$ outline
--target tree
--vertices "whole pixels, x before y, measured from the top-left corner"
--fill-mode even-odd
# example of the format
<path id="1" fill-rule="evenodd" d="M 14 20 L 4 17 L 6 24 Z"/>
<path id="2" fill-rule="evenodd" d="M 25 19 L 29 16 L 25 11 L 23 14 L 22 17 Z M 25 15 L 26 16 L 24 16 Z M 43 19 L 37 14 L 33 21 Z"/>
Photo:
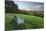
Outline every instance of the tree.
<path id="1" fill-rule="evenodd" d="M 8 13 L 13 13 L 17 12 L 18 7 L 17 3 L 16 5 L 13 1 L 5 1 L 5 12 Z"/>

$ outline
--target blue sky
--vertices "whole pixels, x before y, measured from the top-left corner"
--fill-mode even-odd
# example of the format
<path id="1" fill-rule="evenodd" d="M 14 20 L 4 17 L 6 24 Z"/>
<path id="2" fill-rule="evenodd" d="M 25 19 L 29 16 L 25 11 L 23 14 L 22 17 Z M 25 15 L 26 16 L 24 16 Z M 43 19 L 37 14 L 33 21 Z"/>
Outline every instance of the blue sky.
<path id="1" fill-rule="evenodd" d="M 28 11 L 35 10 L 43 10 L 44 6 L 44 4 L 39 2 L 30 2 L 18 1 L 14 1 L 18 6 L 19 9 Z"/>

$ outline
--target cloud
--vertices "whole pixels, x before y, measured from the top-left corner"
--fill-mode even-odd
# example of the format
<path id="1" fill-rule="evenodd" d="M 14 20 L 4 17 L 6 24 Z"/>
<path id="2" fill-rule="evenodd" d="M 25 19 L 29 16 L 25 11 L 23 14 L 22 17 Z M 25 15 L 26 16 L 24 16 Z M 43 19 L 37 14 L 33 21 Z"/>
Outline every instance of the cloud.
<path id="1" fill-rule="evenodd" d="M 43 11 L 44 9 L 44 4 L 39 2 L 28 2 L 18 1 L 14 3 L 18 4 L 19 7 L 18 8 L 22 10 L 31 11 Z"/>

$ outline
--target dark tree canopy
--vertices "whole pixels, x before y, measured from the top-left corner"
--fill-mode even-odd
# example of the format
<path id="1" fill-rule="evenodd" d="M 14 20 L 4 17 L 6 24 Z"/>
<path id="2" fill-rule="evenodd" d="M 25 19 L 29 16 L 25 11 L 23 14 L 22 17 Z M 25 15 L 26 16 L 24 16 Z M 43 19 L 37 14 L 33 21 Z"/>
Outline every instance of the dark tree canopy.
<path id="1" fill-rule="evenodd" d="M 5 12 L 8 13 L 15 13 L 17 11 L 18 7 L 19 6 L 12 1 L 5 1 Z"/>

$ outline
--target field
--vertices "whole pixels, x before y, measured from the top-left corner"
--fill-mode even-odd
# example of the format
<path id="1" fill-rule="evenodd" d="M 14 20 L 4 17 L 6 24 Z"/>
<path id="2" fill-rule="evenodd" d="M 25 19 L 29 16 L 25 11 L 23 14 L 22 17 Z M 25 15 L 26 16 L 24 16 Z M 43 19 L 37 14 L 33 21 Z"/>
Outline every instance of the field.
<path id="1" fill-rule="evenodd" d="M 6 31 L 8 30 L 15 29 L 16 30 L 16 29 L 39 29 L 39 28 L 43 28 L 43 22 L 44 21 L 43 18 L 40 17 L 37 17 L 37 16 L 32 16 L 32 15 L 25 15 L 25 14 L 12 14 L 12 13 L 7 13 L 5 14 L 5 28 L 6 28 Z M 23 26 L 21 25 L 20 26 L 16 26 L 15 23 L 11 23 L 15 15 L 18 16 L 20 18 L 24 19 L 24 22 L 25 24 Z M 15 29 L 15 28 L 17 28 Z"/>

